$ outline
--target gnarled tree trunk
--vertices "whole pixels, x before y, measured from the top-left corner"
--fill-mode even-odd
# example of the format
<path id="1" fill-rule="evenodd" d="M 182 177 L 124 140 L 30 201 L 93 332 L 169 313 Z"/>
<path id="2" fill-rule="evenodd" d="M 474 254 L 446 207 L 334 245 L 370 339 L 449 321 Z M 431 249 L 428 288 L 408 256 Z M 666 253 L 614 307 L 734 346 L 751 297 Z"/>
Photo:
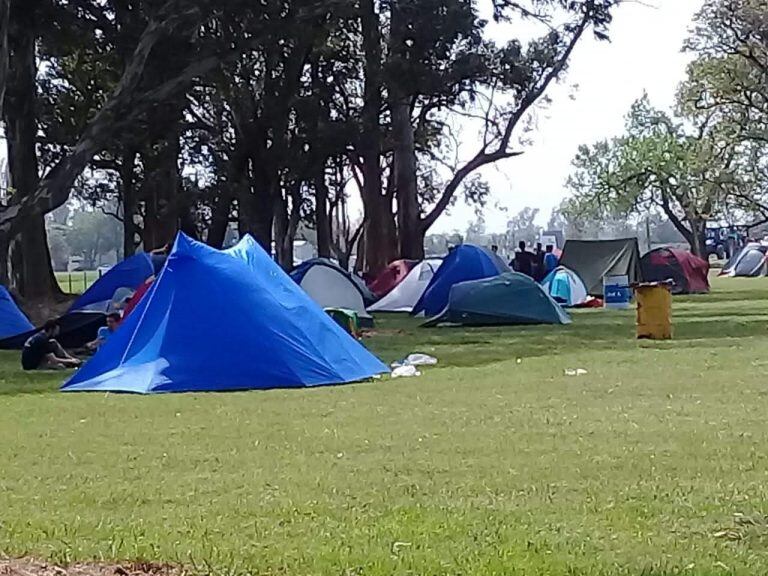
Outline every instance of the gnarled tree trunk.
<path id="1" fill-rule="evenodd" d="M 35 194 L 39 180 L 37 152 L 36 79 L 37 70 L 35 54 L 36 28 L 36 3 L 16 1 L 11 15 L 13 26 L 8 30 L 9 56 L 8 79 L 4 109 L 8 150 L 8 159 L 10 186 L 13 190 L 11 205 Z M 18 228 L 19 234 L 15 237 L 10 237 L 11 275 L 10 282 L 22 296 L 28 299 L 50 299 L 61 296 L 61 292 L 53 272 L 43 214 L 26 217 Z M 8 253 L 4 252 L 0 258 L 7 259 Z"/>

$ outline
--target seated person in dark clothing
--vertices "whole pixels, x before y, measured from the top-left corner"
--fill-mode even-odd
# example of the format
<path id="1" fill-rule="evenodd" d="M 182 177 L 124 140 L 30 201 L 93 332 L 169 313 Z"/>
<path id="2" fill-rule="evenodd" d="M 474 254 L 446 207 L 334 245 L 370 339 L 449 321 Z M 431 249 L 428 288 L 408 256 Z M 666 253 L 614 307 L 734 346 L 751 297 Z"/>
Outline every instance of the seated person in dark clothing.
<path id="1" fill-rule="evenodd" d="M 69 355 L 55 339 L 59 332 L 59 326 L 56 320 L 50 320 L 45 323 L 42 331 L 34 335 L 27 340 L 23 348 L 21 358 L 22 368 L 27 371 L 34 370 L 72 368 L 81 366 L 81 361 Z"/>
<path id="2" fill-rule="evenodd" d="M 532 277 L 533 271 L 534 255 L 526 250 L 526 245 L 525 241 L 519 241 L 519 251 L 515 254 L 515 258 L 513 262 L 513 269 L 530 277 Z"/>

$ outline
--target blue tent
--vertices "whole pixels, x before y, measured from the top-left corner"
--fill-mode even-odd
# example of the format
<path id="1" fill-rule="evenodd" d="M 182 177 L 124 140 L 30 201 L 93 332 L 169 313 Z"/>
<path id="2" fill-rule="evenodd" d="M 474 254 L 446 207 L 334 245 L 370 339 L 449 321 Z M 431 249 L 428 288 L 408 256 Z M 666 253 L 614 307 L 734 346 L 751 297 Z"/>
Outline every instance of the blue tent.
<path id="1" fill-rule="evenodd" d="M 18 307 L 8 291 L 5 287 L 0 285 L 0 340 L 32 331 L 34 328 L 28 319 Z"/>
<path id="2" fill-rule="evenodd" d="M 61 388 L 66 391 L 116 391 L 142 393 L 237 390 L 312 386 L 359 381 L 387 371 L 383 364 L 340 327 L 307 296 L 249 236 L 229 250 L 219 251 L 180 234 L 161 274 L 125 322 L 88 363 Z"/>
<path id="3" fill-rule="evenodd" d="M 452 249 L 443 261 L 424 292 L 412 311 L 414 315 L 423 313 L 429 318 L 438 314 L 447 306 L 451 287 L 460 282 L 493 277 L 505 272 L 509 272 L 509 267 L 502 261 L 500 257 L 491 251 L 471 244 L 463 244 Z"/>
<path id="4" fill-rule="evenodd" d="M 127 289 L 134 290 L 155 273 L 155 268 L 152 257 L 146 253 L 138 253 L 117 264 L 100 278 L 77 299 L 71 307 L 69 311 L 78 311 L 85 310 L 107 312 L 114 295 L 119 289 Z"/>
<path id="5" fill-rule="evenodd" d="M 552 271 L 542 280 L 541 284 L 548 292 L 553 299 L 564 306 L 569 307 L 577 306 L 586 302 L 589 297 L 586 286 L 577 273 L 565 267 L 559 266 Z"/>
<path id="6" fill-rule="evenodd" d="M 490 278 L 458 283 L 451 288 L 449 302 L 439 315 L 426 322 L 424 326 L 434 326 L 445 323 L 466 325 L 514 325 L 537 324 L 568 324 L 572 320 L 549 295 L 545 289 L 528 276 L 517 272 L 509 272 Z"/>

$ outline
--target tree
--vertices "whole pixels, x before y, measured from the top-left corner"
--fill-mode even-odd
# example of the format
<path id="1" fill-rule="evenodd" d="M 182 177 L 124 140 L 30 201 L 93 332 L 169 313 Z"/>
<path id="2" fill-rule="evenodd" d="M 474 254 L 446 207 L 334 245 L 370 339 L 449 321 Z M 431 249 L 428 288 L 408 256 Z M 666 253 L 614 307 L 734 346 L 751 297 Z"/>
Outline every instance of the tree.
<path id="1" fill-rule="evenodd" d="M 742 193 L 748 183 L 739 175 L 738 164 L 740 151 L 738 143 L 722 138 L 717 126 L 707 117 L 692 129 L 651 106 L 646 95 L 633 104 L 627 119 L 626 135 L 590 146 L 582 146 L 573 163 L 575 169 L 567 184 L 574 193 L 568 204 L 570 215 L 589 214 L 609 217 L 619 214 L 644 214 L 659 210 L 671 221 L 690 245 L 694 254 L 705 255 L 705 228 L 708 220 L 725 208 L 729 196 Z"/>
<path id="2" fill-rule="evenodd" d="M 77 211 L 72 218 L 72 222 L 64 231 L 64 239 L 72 255 L 77 255 L 83 257 L 83 268 L 88 269 L 95 269 L 101 262 L 101 258 L 112 253 L 118 256 L 122 246 L 122 231 L 118 222 L 113 218 L 99 211 Z"/>
<path id="3" fill-rule="evenodd" d="M 541 228 L 534 223 L 539 213 L 539 209 L 525 207 L 507 222 L 507 226 L 508 250 L 513 251 L 521 240 L 529 244 L 537 242 L 540 236 Z"/>

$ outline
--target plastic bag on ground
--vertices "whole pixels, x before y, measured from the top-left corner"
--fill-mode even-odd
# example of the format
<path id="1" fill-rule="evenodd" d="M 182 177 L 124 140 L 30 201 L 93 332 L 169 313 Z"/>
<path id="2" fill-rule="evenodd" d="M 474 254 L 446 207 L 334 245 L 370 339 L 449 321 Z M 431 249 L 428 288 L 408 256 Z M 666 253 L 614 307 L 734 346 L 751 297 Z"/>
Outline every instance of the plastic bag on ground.
<path id="1" fill-rule="evenodd" d="M 392 363 L 391 367 L 395 368 L 403 366 L 414 366 L 435 365 L 439 362 L 436 358 L 422 353 L 412 353 L 405 358 Z"/>
<path id="2" fill-rule="evenodd" d="M 420 376 L 422 372 L 419 372 L 415 366 L 411 365 L 403 365 L 405 366 L 400 366 L 394 369 L 391 374 L 391 378 L 406 377 L 411 377 Z"/>

